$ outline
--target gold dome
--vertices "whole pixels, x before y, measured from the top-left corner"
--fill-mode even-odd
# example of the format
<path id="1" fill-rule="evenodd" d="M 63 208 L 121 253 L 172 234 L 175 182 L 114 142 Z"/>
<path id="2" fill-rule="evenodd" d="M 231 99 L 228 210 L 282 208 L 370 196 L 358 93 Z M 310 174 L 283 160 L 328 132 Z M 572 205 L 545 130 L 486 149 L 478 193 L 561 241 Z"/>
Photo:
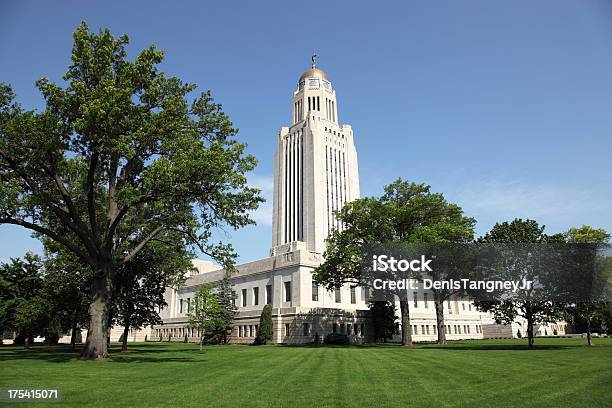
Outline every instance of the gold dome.
<path id="1" fill-rule="evenodd" d="M 300 78 L 298 82 L 299 82 L 306 78 L 319 78 L 329 80 L 328 76 L 325 72 L 318 68 L 311 68 L 303 73 Z"/>

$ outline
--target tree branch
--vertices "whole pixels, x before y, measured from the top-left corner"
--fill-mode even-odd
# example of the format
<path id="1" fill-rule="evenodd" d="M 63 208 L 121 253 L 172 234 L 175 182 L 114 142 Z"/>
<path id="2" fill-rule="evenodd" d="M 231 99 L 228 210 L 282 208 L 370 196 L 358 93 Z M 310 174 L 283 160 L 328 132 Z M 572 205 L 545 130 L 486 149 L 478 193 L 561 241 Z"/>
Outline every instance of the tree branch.
<path id="1" fill-rule="evenodd" d="M 92 266 L 94 266 L 92 259 L 85 253 L 66 238 L 56 233 L 49 229 L 33 223 L 28 222 L 24 220 L 16 219 L 9 217 L 0 218 L 0 224 L 7 224 L 18 225 L 31 230 L 41 233 L 62 244 L 76 255 L 84 262 Z"/>
<path id="2" fill-rule="evenodd" d="M 153 230 L 136 245 L 123 259 L 120 263 L 125 263 L 132 259 L 145 245 L 159 234 L 163 230 L 163 226 L 158 226 Z"/>
<path id="3" fill-rule="evenodd" d="M 97 152 L 93 152 L 90 159 L 86 182 L 87 186 L 87 205 L 89 221 L 93 237 L 93 241 L 99 251 L 101 245 L 95 211 L 95 197 L 94 178 L 99 159 L 99 155 Z"/>

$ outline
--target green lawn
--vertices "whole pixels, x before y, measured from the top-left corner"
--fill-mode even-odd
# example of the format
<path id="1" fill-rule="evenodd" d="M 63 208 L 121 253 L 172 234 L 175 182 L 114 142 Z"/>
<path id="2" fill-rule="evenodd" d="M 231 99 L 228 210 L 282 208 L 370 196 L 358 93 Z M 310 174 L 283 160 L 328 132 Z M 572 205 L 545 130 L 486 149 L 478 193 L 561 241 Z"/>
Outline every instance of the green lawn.
<path id="1" fill-rule="evenodd" d="M 65 405 L 104 407 L 114 406 L 145 407 L 213 406 L 254 407 L 280 406 L 287 407 L 490 407 L 612 407 L 612 339 L 595 339 L 596 345 L 591 348 L 584 346 L 585 339 L 536 339 L 537 350 L 524 350 L 524 340 L 498 340 L 454 342 L 446 347 L 423 345 L 410 349 L 397 346 L 307 347 L 272 346 L 210 346 L 201 354 L 193 344 L 150 343 L 133 345 L 127 354 L 114 350 L 112 361 L 79 361 L 76 355 L 61 348 L 24 350 L 16 347 L 0 346 L 0 388 L 23 387 L 59 387 L 63 389 Z M 41 407 L 42 402 L 28 405 Z"/>

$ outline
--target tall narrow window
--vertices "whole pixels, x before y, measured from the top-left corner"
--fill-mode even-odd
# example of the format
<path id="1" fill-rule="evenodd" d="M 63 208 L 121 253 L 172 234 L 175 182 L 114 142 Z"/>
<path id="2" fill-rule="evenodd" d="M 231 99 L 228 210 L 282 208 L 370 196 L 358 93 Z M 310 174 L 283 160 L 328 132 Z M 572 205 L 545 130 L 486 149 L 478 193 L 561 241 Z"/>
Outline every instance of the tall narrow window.
<path id="1" fill-rule="evenodd" d="M 247 306 L 247 289 L 242 289 L 241 293 L 242 297 L 242 306 L 245 307 Z"/>
<path id="2" fill-rule="evenodd" d="M 254 287 L 253 290 L 253 304 L 255 305 L 259 305 L 259 289 L 258 287 Z"/>
<path id="3" fill-rule="evenodd" d="M 312 293 L 311 297 L 312 301 L 318 301 L 319 299 L 319 288 L 318 284 L 314 281 L 312 283 Z"/>
<path id="4" fill-rule="evenodd" d="M 418 306 L 418 294 L 417 292 L 413 292 L 413 304 L 414 308 L 417 308 Z"/>
<path id="5" fill-rule="evenodd" d="M 424 306 L 426 308 L 428 308 L 428 294 L 426 293 L 423 294 Z"/>
<path id="6" fill-rule="evenodd" d="M 272 285 L 268 284 L 270 285 L 266 285 L 266 304 L 272 304 Z"/>
<path id="7" fill-rule="evenodd" d="M 179 302 L 179 313 L 181 313 L 182 315 L 183 311 L 183 303 L 184 303 L 183 299 L 180 299 Z"/>
<path id="8" fill-rule="evenodd" d="M 341 296 L 340 287 L 337 287 L 335 290 L 335 301 L 336 303 L 340 303 L 341 301 Z"/>
<path id="9" fill-rule="evenodd" d="M 291 302 L 291 281 L 286 281 L 285 283 L 284 281 L 285 297 L 285 301 L 287 302 Z"/>
<path id="10" fill-rule="evenodd" d="M 354 286 L 350 288 L 350 298 L 351 304 L 356 304 L 356 289 Z"/>

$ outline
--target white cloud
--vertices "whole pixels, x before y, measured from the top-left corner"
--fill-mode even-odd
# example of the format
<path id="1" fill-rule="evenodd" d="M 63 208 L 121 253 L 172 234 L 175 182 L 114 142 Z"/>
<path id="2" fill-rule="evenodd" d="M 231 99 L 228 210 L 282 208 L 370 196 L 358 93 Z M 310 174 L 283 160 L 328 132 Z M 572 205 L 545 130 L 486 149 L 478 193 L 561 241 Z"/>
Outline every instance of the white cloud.
<path id="1" fill-rule="evenodd" d="M 251 217 L 256 221 L 257 225 L 272 226 L 273 202 L 272 203 L 273 194 L 273 176 L 263 176 L 253 175 L 248 178 L 249 185 L 261 189 L 261 195 L 266 201 L 260 204 L 259 208 L 255 211 L 251 213 Z"/>
<path id="2" fill-rule="evenodd" d="M 515 218 L 531 218 L 547 226 L 547 232 L 560 232 L 570 227 L 585 224 L 610 229 L 612 192 L 599 189 L 595 185 L 586 184 L 578 186 L 567 184 L 541 184 L 518 180 L 485 178 L 456 184 L 448 193 L 449 200 L 458 202 L 463 208 L 467 215 L 475 217 L 479 222 L 478 228 L 487 230 L 496 222 L 511 220 Z"/>

